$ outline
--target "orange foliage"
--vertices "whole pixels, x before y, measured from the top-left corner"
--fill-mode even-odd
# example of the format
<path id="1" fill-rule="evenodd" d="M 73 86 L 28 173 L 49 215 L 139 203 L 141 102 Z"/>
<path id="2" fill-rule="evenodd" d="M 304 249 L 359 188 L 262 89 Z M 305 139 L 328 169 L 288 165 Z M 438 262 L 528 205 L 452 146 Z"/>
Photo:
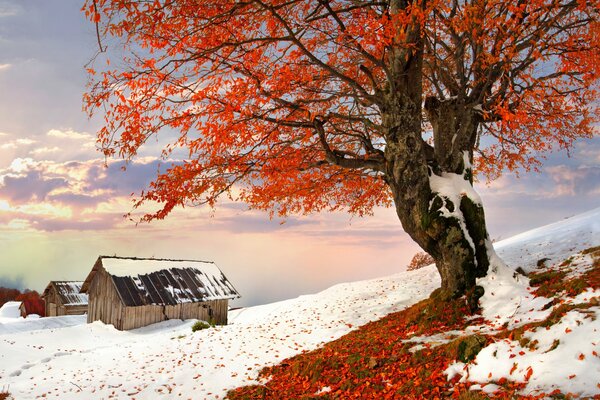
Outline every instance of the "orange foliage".
<path id="1" fill-rule="evenodd" d="M 407 270 L 410 271 L 416 270 L 422 268 L 431 264 L 435 263 L 435 261 L 428 253 L 422 252 L 418 252 L 420 253 L 415 254 L 411 261 L 407 267 Z"/>
<path id="2" fill-rule="evenodd" d="M 421 302 L 403 311 L 389 315 L 378 321 L 367 324 L 333 342 L 327 343 L 322 348 L 284 360 L 281 364 L 263 369 L 260 376 L 267 381 L 264 385 L 247 386 L 230 391 L 226 397 L 233 400 L 254 399 L 292 399 L 315 398 L 350 399 L 443 399 L 460 398 L 461 393 L 469 392 L 470 382 L 459 383 L 460 375 L 448 381 L 444 371 L 456 359 L 458 344 L 454 342 L 436 347 L 428 343 L 424 343 L 424 348 L 415 352 L 409 351 L 416 344 L 404 341 L 413 336 L 424 335 L 428 336 L 455 329 L 461 330 L 471 323 L 463 318 L 469 314 L 463 299 L 437 304 L 430 299 Z M 502 379 L 497 384 L 501 386 L 494 398 L 512 399 L 526 384 Z M 539 399 L 541 396 L 518 396 L 523 399 Z M 328 391 L 320 392 L 324 387 L 329 387 Z"/>
<path id="3" fill-rule="evenodd" d="M 361 2 L 346 0 L 181 1 L 87 0 L 83 10 L 104 37 L 123 44 L 126 55 L 122 61 L 88 68 L 92 82 L 84 101 L 90 114 L 103 109 L 106 123 L 98 135 L 98 144 L 107 156 L 134 157 L 145 143 L 160 133 L 164 158 L 186 159 L 163 170 L 135 205 L 148 201 L 161 203 L 163 208 L 145 219 L 164 218 L 174 207 L 189 204 L 213 204 L 222 194 L 283 215 L 344 208 L 359 215 L 371 212 L 374 206 L 390 204 L 391 196 L 382 176 L 386 174 L 386 146 L 391 137 L 385 133 L 383 117 L 388 91 L 397 89 L 397 68 L 391 60 L 422 62 L 423 94 L 458 100 L 465 110 L 480 114 L 481 136 L 473 146 L 479 146 L 478 170 L 494 178 L 504 169 L 536 168 L 541 153 L 556 148 L 568 149 L 577 138 L 590 137 L 598 117 L 598 80 L 600 63 L 598 1 L 557 2 L 552 0 L 467 2 L 456 0 L 411 1 L 405 8 L 390 6 L 391 1 Z"/>
<path id="4" fill-rule="evenodd" d="M 36 314 L 41 317 L 45 317 L 45 304 L 37 291 L 27 291 L 16 297 L 15 301 L 20 301 L 24 303 L 27 315 L 32 314 Z"/>
<path id="5" fill-rule="evenodd" d="M 0 307 L 9 301 L 14 301 L 21 294 L 20 290 L 11 288 L 1 287 L 0 285 Z"/>

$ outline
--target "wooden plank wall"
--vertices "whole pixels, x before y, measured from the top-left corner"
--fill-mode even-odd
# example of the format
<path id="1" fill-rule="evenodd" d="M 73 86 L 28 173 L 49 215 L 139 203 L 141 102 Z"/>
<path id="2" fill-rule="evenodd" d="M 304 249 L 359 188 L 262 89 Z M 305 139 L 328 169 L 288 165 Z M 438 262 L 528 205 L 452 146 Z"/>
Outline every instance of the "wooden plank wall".
<path id="1" fill-rule="evenodd" d="M 63 315 L 82 315 L 86 313 L 88 309 L 88 305 L 72 305 L 70 306 L 64 306 L 65 311 L 64 309 L 65 314 Z"/>
<path id="2" fill-rule="evenodd" d="M 45 307 L 45 315 L 49 317 L 52 316 L 56 316 L 56 292 L 53 286 L 51 286 L 48 295 L 44 297 Z"/>
<path id="3" fill-rule="evenodd" d="M 134 329 L 170 319 L 198 319 L 207 321 L 211 320 L 209 309 L 212 309 L 212 320 L 219 325 L 227 325 L 228 300 L 218 300 L 214 301 L 195 303 L 187 303 L 163 306 L 159 305 L 150 305 L 124 308 L 123 326 L 121 329 L 125 330 Z"/>
<path id="4" fill-rule="evenodd" d="M 88 313 L 87 322 L 90 323 L 99 320 L 107 324 L 113 324 L 118 330 L 123 330 L 123 305 L 114 287 L 111 276 L 101 267 L 95 275 L 88 291 L 89 298 L 88 307 Z"/>

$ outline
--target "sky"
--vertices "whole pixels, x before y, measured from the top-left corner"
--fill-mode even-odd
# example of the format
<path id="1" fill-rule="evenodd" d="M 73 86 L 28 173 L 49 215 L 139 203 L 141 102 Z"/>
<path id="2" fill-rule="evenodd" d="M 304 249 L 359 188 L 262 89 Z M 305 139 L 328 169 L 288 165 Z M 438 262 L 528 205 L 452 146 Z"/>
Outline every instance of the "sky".
<path id="1" fill-rule="evenodd" d="M 108 255 L 209 260 L 217 264 L 243 296 L 233 304 L 240 306 L 267 303 L 321 290 L 336 283 L 389 275 L 404 269 L 418 248 L 403 231 L 393 209 L 377 209 L 373 216 L 360 218 L 341 213 L 323 213 L 289 218 L 285 221 L 270 220 L 266 213 L 249 210 L 244 204 L 226 202 L 214 209 L 188 207 L 178 210 L 165 220 L 139 225 L 123 216 L 131 210 L 132 195 L 140 192 L 154 178 L 159 164 L 156 156 L 149 153 L 129 164 L 123 171 L 124 161 L 109 160 L 108 165 L 96 149 L 95 132 L 101 127 L 101 118 L 89 119 L 82 110 L 82 95 L 86 89 L 87 78 L 84 67 L 96 53 L 97 45 L 94 27 L 84 19 L 80 1 L 0 0 L 0 285 L 43 290 L 50 280 L 83 280 L 99 255 Z M 600 206 L 600 138 L 579 141 L 571 153 L 550 153 L 540 173 L 507 174 L 490 184 L 476 184 L 485 205 L 490 237 L 499 239 L 580 213 Z"/>

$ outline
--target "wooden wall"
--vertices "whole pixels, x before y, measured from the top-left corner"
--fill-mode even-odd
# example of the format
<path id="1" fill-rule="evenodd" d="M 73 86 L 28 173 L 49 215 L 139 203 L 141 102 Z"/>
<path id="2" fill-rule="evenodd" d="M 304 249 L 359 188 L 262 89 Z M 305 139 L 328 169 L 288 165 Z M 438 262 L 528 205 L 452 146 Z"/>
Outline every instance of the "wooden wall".
<path id="1" fill-rule="evenodd" d="M 191 303 L 185 303 L 174 305 L 150 305 L 134 307 L 124 307 L 123 328 L 116 328 L 124 330 L 134 329 L 170 319 L 179 319 L 183 320 L 190 319 L 197 319 L 207 321 L 212 321 L 217 325 L 227 325 L 228 299 L 214 301 Z"/>
<path id="2" fill-rule="evenodd" d="M 170 319 L 198 319 L 208 321 L 221 325 L 227 325 L 228 299 L 194 303 L 185 303 L 174 305 L 149 305 L 133 307 L 125 307 L 116 290 L 111 276 L 101 267 L 95 275 L 88 290 L 89 300 L 87 323 L 99 320 L 107 324 L 112 324 L 116 329 L 123 330 L 134 329 Z"/>
<path id="3" fill-rule="evenodd" d="M 123 322 L 123 311 L 124 307 L 120 298 L 114 286 L 111 276 L 101 267 L 95 275 L 88 290 L 88 313 L 87 322 L 90 323 L 99 320 L 107 324 L 113 324 L 118 329 L 122 330 Z"/>
<path id="4" fill-rule="evenodd" d="M 74 315 L 82 315 L 86 313 L 88 309 L 88 305 L 64 305 L 61 298 L 58 294 L 54 285 L 51 285 L 47 295 L 44 296 L 45 308 L 45 316 L 49 317 L 53 316 Z"/>
<path id="5" fill-rule="evenodd" d="M 45 315 L 48 317 L 57 316 L 57 297 L 56 290 L 52 284 L 47 294 L 44 298 L 45 306 Z"/>
<path id="6" fill-rule="evenodd" d="M 64 314 L 60 314 L 63 315 L 82 315 L 86 313 L 88 309 L 88 305 L 71 305 L 67 306 L 62 306 L 64 309 Z"/>

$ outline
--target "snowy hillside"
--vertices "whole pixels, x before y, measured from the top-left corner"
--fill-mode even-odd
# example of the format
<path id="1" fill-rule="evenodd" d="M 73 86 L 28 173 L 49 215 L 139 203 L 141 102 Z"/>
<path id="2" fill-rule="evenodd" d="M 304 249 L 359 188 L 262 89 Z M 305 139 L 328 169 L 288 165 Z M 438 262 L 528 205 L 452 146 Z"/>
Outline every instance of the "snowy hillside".
<path id="1" fill-rule="evenodd" d="M 412 272 L 402 272 L 386 278 L 336 285 L 320 293 L 271 304 L 237 310 L 230 313 L 230 325 L 191 333 L 192 321 L 171 321 L 127 332 L 121 332 L 100 323 L 85 324 L 82 317 L 57 317 L 30 321 L 16 318 L 10 322 L 0 321 L 0 388 L 5 387 L 17 400 L 41 397 L 64 399 L 128 398 L 143 399 L 168 398 L 201 399 L 222 399 L 228 389 L 253 383 L 262 368 L 340 337 L 359 326 L 405 308 L 428 296 L 440 283 L 434 266 Z M 529 375 L 529 390 L 553 387 L 588 395 L 600 392 L 597 381 L 600 374 L 599 343 L 591 339 L 600 337 L 598 323 L 575 311 L 548 332 L 533 332 L 530 337 L 542 346 L 551 345 L 568 331 L 573 333 L 558 352 L 516 350 L 513 342 L 499 342 L 485 348 L 478 357 L 479 363 L 464 364 L 456 363 L 447 370 L 448 375 L 460 374 L 462 381 L 477 377 L 479 382 L 513 374 Z M 541 258 L 550 258 L 546 265 L 552 265 L 582 250 L 600 244 L 600 208 L 587 213 L 519 235 L 496 244 L 500 256 L 512 267 L 532 271 Z M 549 299 L 532 294 L 525 278 L 515 285 L 496 275 L 488 286 L 498 288 L 495 292 L 489 290 L 483 300 L 484 314 L 490 320 L 484 329 L 491 330 L 498 326 L 517 326 L 524 321 L 545 318 L 551 310 L 547 306 Z M 589 263 L 589 256 L 581 255 L 573 259 L 571 274 L 582 274 Z M 600 296 L 599 292 L 588 291 L 572 301 L 581 301 Z M 587 308 L 589 313 L 600 314 L 600 306 Z"/>

